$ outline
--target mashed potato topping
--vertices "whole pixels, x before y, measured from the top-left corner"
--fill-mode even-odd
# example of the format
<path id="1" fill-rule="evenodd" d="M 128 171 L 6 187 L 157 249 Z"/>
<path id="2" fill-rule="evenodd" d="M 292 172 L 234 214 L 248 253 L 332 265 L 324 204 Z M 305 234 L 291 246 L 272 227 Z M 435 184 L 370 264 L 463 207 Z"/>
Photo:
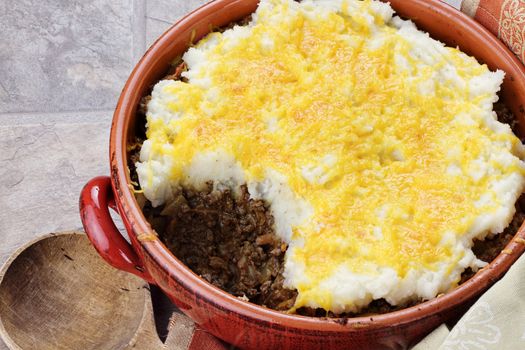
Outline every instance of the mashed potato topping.
<path id="1" fill-rule="evenodd" d="M 143 145 L 137 169 L 142 190 L 154 206 L 169 202 L 177 185 L 199 187 L 211 180 L 217 189 L 228 188 L 235 190 L 247 183 L 251 198 L 263 198 L 270 204 L 277 234 L 289 244 L 285 262 L 286 286 L 299 290 L 294 309 L 302 306 L 319 307 L 336 312 L 357 311 L 380 297 L 395 305 L 422 298 L 429 299 L 456 286 L 464 269 L 485 266 L 471 251 L 474 239 L 501 232 L 513 218 L 515 203 L 525 184 L 522 144 L 507 125 L 498 122 L 492 108 L 505 73 L 491 71 L 473 58 L 430 38 L 411 23 L 394 16 L 390 5 L 376 1 L 338 0 L 262 0 L 250 23 L 207 36 L 182 56 L 189 69 L 182 74 L 188 81 L 161 80 L 154 88 L 147 115 L 147 139 Z"/>

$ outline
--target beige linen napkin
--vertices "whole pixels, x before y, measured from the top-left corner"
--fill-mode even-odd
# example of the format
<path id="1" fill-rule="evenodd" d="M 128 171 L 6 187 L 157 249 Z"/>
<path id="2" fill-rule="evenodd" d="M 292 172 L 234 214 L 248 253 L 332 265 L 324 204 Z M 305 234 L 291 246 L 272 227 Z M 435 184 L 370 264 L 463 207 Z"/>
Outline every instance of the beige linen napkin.
<path id="1" fill-rule="evenodd" d="M 505 276 L 484 294 L 479 299 L 450 331 L 444 324 L 430 334 L 421 342 L 415 346 L 413 350 L 426 350 L 430 349 L 449 350 L 471 350 L 495 349 L 499 350 L 514 349 L 525 349 L 525 254 L 514 264 Z"/>

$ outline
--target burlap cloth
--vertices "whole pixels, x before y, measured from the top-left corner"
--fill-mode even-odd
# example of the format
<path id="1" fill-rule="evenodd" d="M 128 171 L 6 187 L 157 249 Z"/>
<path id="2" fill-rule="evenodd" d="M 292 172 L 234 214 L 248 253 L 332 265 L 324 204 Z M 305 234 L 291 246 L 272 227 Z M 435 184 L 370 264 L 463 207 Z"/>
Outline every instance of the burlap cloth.
<path id="1" fill-rule="evenodd" d="M 450 350 L 472 350 L 495 349 L 499 350 L 516 349 L 525 349 L 525 256 L 522 256 L 513 266 L 507 274 L 477 301 L 452 329 L 448 329 L 446 325 L 442 325 L 429 335 L 413 349 L 419 350 L 437 349 Z M 518 57 L 521 61 L 525 63 L 525 0 L 444 0 L 482 24 L 503 41 Z M 218 350 L 229 349 L 229 346 L 201 329 L 181 313 L 174 313 L 171 320 L 171 330 L 166 345 L 168 349 L 193 350 Z"/>

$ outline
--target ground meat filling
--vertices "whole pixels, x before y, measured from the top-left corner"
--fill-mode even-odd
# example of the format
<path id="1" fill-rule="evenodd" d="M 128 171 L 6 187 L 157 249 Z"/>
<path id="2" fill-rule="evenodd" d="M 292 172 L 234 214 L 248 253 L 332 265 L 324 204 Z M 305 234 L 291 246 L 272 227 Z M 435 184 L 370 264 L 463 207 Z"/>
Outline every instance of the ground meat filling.
<path id="1" fill-rule="evenodd" d="M 260 200 L 250 199 L 246 186 L 242 186 L 238 195 L 234 196 L 229 190 L 213 191 L 212 183 L 208 183 L 205 190 L 198 191 L 185 189 L 180 189 L 175 198 L 168 206 L 153 209 L 149 205 L 143 209 L 147 214 L 147 218 L 154 228 L 160 235 L 167 247 L 187 266 L 209 282 L 233 295 L 276 310 L 287 310 L 293 305 L 297 292 L 283 287 L 284 255 L 288 246 L 274 234 L 273 227 L 274 221 L 267 204 Z"/>
<path id="2" fill-rule="evenodd" d="M 137 198 L 148 221 L 171 252 L 188 267 L 210 283 L 233 295 L 256 304 L 283 311 L 290 309 L 294 303 L 298 291 L 283 287 L 284 256 L 288 246 L 275 235 L 273 227 L 273 220 L 268 203 L 250 198 L 246 186 L 242 186 L 239 194 L 235 195 L 229 190 L 213 191 L 213 183 L 208 183 L 205 189 L 198 190 L 185 188 L 180 188 L 172 202 L 164 206 L 155 208 L 139 193 Z M 475 241 L 473 251 L 479 259 L 489 262 L 496 258 L 512 238 L 525 219 L 524 200 L 523 195 L 516 205 L 516 213 L 511 223 L 502 233 L 481 241 Z M 295 313 L 307 316 L 327 317 L 351 317 L 385 313 L 412 306 L 424 300 L 414 301 L 409 304 L 392 306 L 383 299 L 375 300 L 366 308 L 359 313 L 345 313 L 336 315 L 323 309 L 299 308 Z M 144 123 L 147 103 L 151 96 L 146 96 L 139 107 L 138 132 L 135 139 L 130 140 L 128 150 L 131 180 L 136 184 L 138 190 L 138 180 L 134 166 L 139 159 L 140 146 L 145 138 Z M 519 135 L 515 117 L 502 102 L 497 102 L 494 107 L 500 121 L 510 125 L 515 134 Z M 184 62 L 174 64 L 164 79 L 179 80 L 186 67 Z M 461 284 L 473 276 L 475 272 L 468 268 L 462 275 Z"/>

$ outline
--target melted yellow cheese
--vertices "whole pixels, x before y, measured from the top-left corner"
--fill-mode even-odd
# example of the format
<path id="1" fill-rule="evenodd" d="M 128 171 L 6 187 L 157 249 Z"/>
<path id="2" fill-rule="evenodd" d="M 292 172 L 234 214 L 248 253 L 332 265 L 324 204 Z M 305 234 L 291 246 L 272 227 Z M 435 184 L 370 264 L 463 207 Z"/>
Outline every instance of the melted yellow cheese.
<path id="1" fill-rule="evenodd" d="M 165 105 L 174 118 L 155 118 L 149 114 L 147 136 L 152 145 L 151 154 L 170 157 L 170 181 L 179 182 L 185 174 L 185 170 L 197 154 L 219 150 L 233 156 L 244 171 L 246 181 L 263 181 L 269 169 L 284 175 L 292 192 L 312 207 L 313 213 L 304 223 L 293 227 L 292 240 L 299 242 L 288 257 L 303 267 L 304 279 L 296 285 L 299 295 L 295 306 L 312 305 L 333 309 L 333 295 L 319 286 L 341 266 L 358 275 L 375 274 L 377 266 L 392 268 L 401 279 L 411 270 L 435 270 L 444 262 L 451 270 L 463 256 L 453 251 L 453 244 L 469 231 L 475 218 L 499 209 L 500 200 L 489 184 L 523 168 L 516 157 L 510 164 L 489 159 L 490 168 L 480 179 L 470 173 L 476 172 L 475 159 L 484 158 L 495 143 L 508 145 L 504 152 L 515 148 L 520 141 L 510 133 L 495 132 L 483 123 L 481 106 L 489 95 L 471 96 L 470 87 L 435 77 L 435 72 L 446 64 L 453 64 L 457 78 L 466 81 L 489 72 L 487 68 L 453 48 L 444 48 L 433 64 L 422 64 L 412 51 L 412 43 L 370 8 L 370 0 L 354 5 L 351 14 L 346 3 L 341 11 L 308 12 L 292 11 L 290 1 L 276 0 L 257 13 L 257 20 L 236 37 L 213 32 L 195 46 L 205 53 L 205 63 L 190 76 L 189 82 L 172 82 L 163 87 L 162 93 L 174 97 Z M 370 45 L 372 38 L 381 38 L 377 45 Z M 479 205 L 482 196 L 490 197 Z"/>

